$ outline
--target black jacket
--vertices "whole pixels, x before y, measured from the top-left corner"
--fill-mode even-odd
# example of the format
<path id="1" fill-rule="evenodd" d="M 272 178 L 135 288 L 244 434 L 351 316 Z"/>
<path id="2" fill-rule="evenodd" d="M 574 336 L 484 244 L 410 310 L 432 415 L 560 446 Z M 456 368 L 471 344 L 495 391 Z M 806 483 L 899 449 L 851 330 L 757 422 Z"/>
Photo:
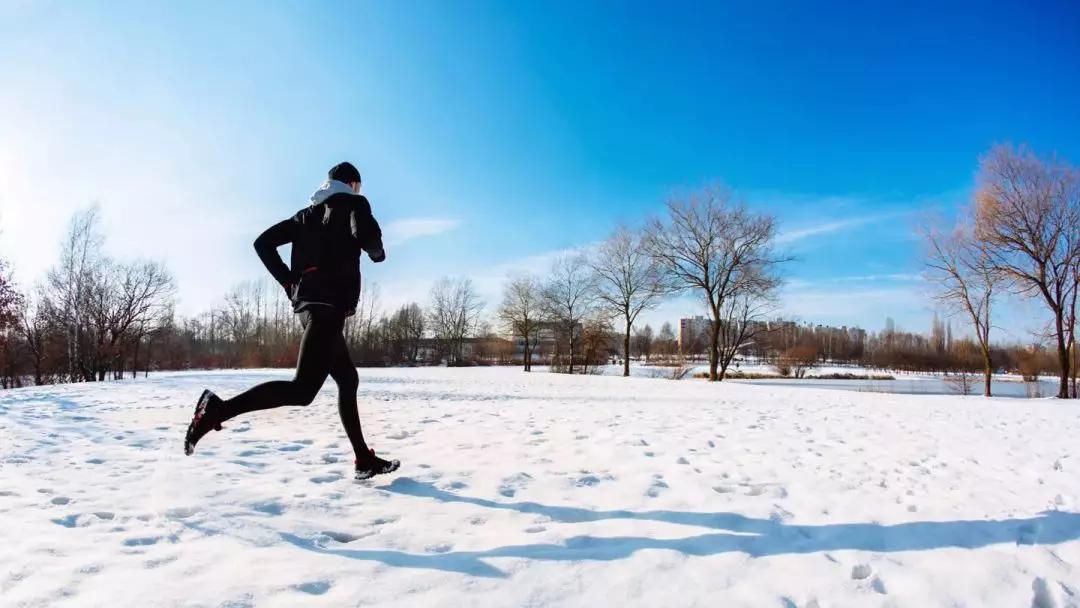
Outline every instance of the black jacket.
<path id="1" fill-rule="evenodd" d="M 370 204 L 364 196 L 348 193 L 335 193 L 322 202 L 303 209 L 291 218 L 274 225 L 262 233 L 253 243 L 256 251 L 269 272 L 288 291 L 295 312 L 300 312 L 311 306 L 331 306 L 348 316 L 355 312 L 361 288 L 360 257 L 364 250 L 375 263 L 385 260 L 381 230 L 371 211 Z M 277 251 L 278 247 L 292 242 L 291 265 L 286 267 Z"/>

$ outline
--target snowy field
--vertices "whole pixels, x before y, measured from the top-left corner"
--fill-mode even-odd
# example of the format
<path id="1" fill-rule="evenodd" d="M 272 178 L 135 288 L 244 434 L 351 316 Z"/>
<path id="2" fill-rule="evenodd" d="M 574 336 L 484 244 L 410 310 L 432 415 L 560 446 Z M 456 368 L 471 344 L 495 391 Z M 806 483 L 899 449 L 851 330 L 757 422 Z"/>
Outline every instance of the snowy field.
<path id="1" fill-rule="evenodd" d="M 0 606 L 757 606 L 794 607 L 875 606 L 1080 607 L 1080 404 L 1054 401 L 862 393 L 801 387 L 522 373 L 515 369 L 361 369 L 361 406 L 369 440 L 382 455 L 403 459 L 399 474 L 362 483 L 350 481 L 351 455 L 338 422 L 332 381 L 312 406 L 255 413 L 206 438 L 193 458 L 182 456 L 182 435 L 199 390 L 208 385 L 228 397 L 256 381 L 289 375 L 283 371 L 165 374 L 139 381 L 24 389 L 0 393 Z"/>

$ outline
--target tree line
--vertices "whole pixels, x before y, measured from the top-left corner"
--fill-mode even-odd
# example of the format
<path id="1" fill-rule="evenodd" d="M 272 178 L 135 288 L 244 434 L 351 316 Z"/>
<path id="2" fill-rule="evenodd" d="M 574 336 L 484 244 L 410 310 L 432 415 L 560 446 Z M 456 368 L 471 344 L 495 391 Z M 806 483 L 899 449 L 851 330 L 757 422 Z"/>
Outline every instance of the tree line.
<path id="1" fill-rule="evenodd" d="M 1058 365 L 1059 383 L 1057 398 L 1077 398 L 1077 305 L 1080 292 L 1080 171 L 1064 162 L 1039 157 L 1026 147 L 996 146 L 981 158 L 973 203 L 961 213 L 954 226 L 947 228 L 929 221 L 923 230 L 929 279 L 938 287 L 937 298 L 949 308 L 966 318 L 974 335 L 982 365 L 985 396 L 991 396 L 991 377 L 995 366 L 990 337 L 996 306 L 1007 293 L 1038 302 L 1047 310 L 1050 321 L 1039 336 L 1053 345 Z"/>
<path id="2" fill-rule="evenodd" d="M 631 357 L 668 363 L 697 358 L 708 363 L 708 379 L 722 381 L 740 356 L 767 360 L 816 360 L 913 371 L 984 372 L 986 395 L 992 372 L 1005 370 L 1056 371 L 1060 376 L 1059 397 L 1077 396 L 1076 314 L 1080 279 L 1080 182 L 1073 167 L 1038 157 L 1025 148 L 996 147 L 981 159 L 975 199 L 949 230 L 929 220 L 923 228 L 927 273 L 948 313 L 968 320 L 972 336 L 953 339 L 950 326 L 936 319 L 929 335 L 898 331 L 890 321 L 883 332 L 869 335 L 861 329 L 801 325 L 775 318 L 783 264 L 792 258 L 776 249 L 776 218 L 751 209 L 721 184 L 670 197 L 662 214 L 634 227 L 619 226 L 598 246 L 560 256 L 542 272 L 508 277 L 491 319 L 484 316 L 485 304 L 468 277 L 446 277 L 434 283 L 426 301 L 382 312 L 376 286 L 366 286 L 356 314 L 346 323 L 346 337 L 357 365 L 520 364 L 528 372 L 536 362 L 551 365 L 551 370 L 582 374 L 618 357 L 629 376 Z M 189 318 L 175 314 L 176 285 L 165 264 L 150 260 L 118 260 L 106 255 L 97 208 L 75 214 L 63 239 L 60 258 L 33 290 L 24 294 L 14 287 L 10 268 L 0 261 L 0 386 L 98 380 L 152 370 L 293 365 L 301 331 L 281 290 L 265 281 L 241 283 L 228 292 L 219 306 Z M 1033 345 L 995 345 L 990 342 L 993 306 L 1009 293 L 1043 302 L 1052 320 Z M 677 295 L 692 295 L 709 315 L 700 334 L 678 339 L 667 322 L 658 332 L 637 323 L 642 313 Z"/>
<path id="3" fill-rule="evenodd" d="M 617 323 L 623 355 L 631 353 L 636 321 L 642 312 L 655 308 L 664 298 L 678 294 L 691 294 L 706 306 L 710 321 L 705 343 L 711 381 L 721 381 L 739 350 L 754 340 L 760 322 L 775 309 L 780 280 L 778 267 L 789 258 L 774 251 L 777 223 L 773 216 L 752 211 L 726 187 L 715 185 L 684 195 L 673 196 L 667 203 L 665 216 L 650 219 L 638 229 L 619 227 L 594 250 L 557 258 L 543 281 L 527 274 L 509 280 L 497 313 L 505 332 L 524 344 L 524 370 L 531 369 L 532 354 L 546 330 L 554 330 L 556 347 L 563 336 L 567 351 L 554 354 L 555 362 L 565 361 L 567 371 L 573 373 L 580 354 L 577 337 L 600 333 L 608 326 Z M 623 356 L 623 376 L 630 376 L 629 356 Z M 637 333 L 639 343 L 645 336 Z"/>

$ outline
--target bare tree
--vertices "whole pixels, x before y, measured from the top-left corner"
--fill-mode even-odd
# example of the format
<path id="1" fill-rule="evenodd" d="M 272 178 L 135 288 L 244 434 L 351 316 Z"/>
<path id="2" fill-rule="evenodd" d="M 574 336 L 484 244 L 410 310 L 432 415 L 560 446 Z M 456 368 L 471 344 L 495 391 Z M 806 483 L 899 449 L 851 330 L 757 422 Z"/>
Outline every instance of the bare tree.
<path id="1" fill-rule="evenodd" d="M 569 373 L 573 374 L 582 321 L 591 313 L 596 300 L 595 286 L 584 256 L 578 255 L 567 255 L 560 257 L 553 263 L 548 281 L 543 289 L 543 298 L 546 312 L 553 322 L 565 332 L 569 349 Z"/>
<path id="2" fill-rule="evenodd" d="M 976 200 L 976 236 L 984 243 L 992 265 L 1008 277 L 1019 293 L 1042 298 L 1053 318 L 1051 334 L 1056 344 L 1060 373 L 1059 398 L 1069 398 L 1068 382 L 1071 366 L 1069 348 L 1069 308 L 1075 291 L 1079 288 L 1076 267 L 1080 262 L 1080 177 L 1075 169 L 1062 163 L 1040 159 L 1025 147 L 997 146 L 981 159 Z"/>
<path id="3" fill-rule="evenodd" d="M 1075 263 L 1074 268 L 1074 273 L 1071 297 L 1068 302 L 1065 321 L 1067 332 L 1067 349 L 1071 354 L 1071 398 L 1080 398 L 1080 386 L 1078 386 L 1078 377 L 1080 377 L 1080 345 L 1077 341 L 1078 313 L 1078 304 L 1080 304 L 1080 263 Z"/>
<path id="4" fill-rule="evenodd" d="M 48 342 L 50 338 L 50 329 L 49 318 L 40 303 L 43 298 L 40 294 L 37 298 L 26 298 L 22 301 L 19 311 L 19 327 L 22 339 L 30 356 L 34 385 L 41 385 L 45 383 L 46 360 L 48 356 Z"/>
<path id="5" fill-rule="evenodd" d="M 709 381 L 723 380 L 718 370 L 720 363 L 720 335 L 725 307 L 730 299 L 744 289 L 751 288 L 755 282 L 746 280 L 747 275 L 756 274 L 762 277 L 774 277 L 777 265 L 786 260 L 774 254 L 772 248 L 776 233 L 776 222 L 772 216 L 750 212 L 743 204 L 735 202 L 729 189 L 713 185 L 682 199 L 672 199 L 667 203 L 668 217 L 664 223 L 657 219 L 649 221 L 647 241 L 649 252 L 672 279 L 673 284 L 684 290 L 697 291 L 706 302 L 711 320 L 709 331 Z"/>
<path id="6" fill-rule="evenodd" d="M 608 315 L 600 314 L 600 310 L 594 310 L 593 314 L 583 320 L 581 342 L 582 359 L 581 364 L 583 374 L 589 374 L 591 364 L 593 373 L 599 373 L 601 364 L 606 362 L 610 354 L 612 342 L 612 329 Z"/>
<path id="7" fill-rule="evenodd" d="M 20 337 L 20 312 L 25 306 L 24 296 L 16 289 L 6 262 L 0 259 L 0 387 L 7 388 L 21 385 L 21 355 L 22 347 Z"/>
<path id="8" fill-rule="evenodd" d="M 46 273 L 46 297 L 48 314 L 65 329 L 67 348 L 67 380 L 88 379 L 83 350 L 87 331 L 87 309 L 94 282 L 99 279 L 106 261 L 102 250 L 104 237 L 100 230 L 98 208 L 94 206 L 74 215 L 62 244 L 60 262 Z"/>
<path id="9" fill-rule="evenodd" d="M 776 291 L 779 286 L 779 279 L 767 273 L 748 271 L 742 275 L 742 284 L 725 300 L 721 308 L 719 339 L 720 377 L 725 377 L 728 369 L 741 348 L 753 342 L 768 329 L 765 320 L 776 308 Z"/>
<path id="10" fill-rule="evenodd" d="M 484 306 L 473 288 L 471 280 L 464 278 L 453 278 L 445 277 L 436 282 L 430 292 L 429 319 L 431 329 L 435 337 L 442 345 L 449 365 L 457 365 L 463 361 L 463 346 L 466 338 L 473 334 L 479 325 L 479 318 Z"/>
<path id="11" fill-rule="evenodd" d="M 930 223 L 923 227 L 923 236 L 927 249 L 925 262 L 929 282 L 936 287 L 936 298 L 952 311 L 959 311 L 966 315 L 974 330 L 981 353 L 984 379 L 984 396 L 990 397 L 993 370 L 990 339 L 992 306 L 1004 276 L 995 266 L 984 242 L 974 237 L 974 218 L 966 211 L 957 225 L 950 233 L 943 233 Z"/>
<path id="12" fill-rule="evenodd" d="M 378 284 L 371 282 L 365 286 L 360 295 L 354 314 L 347 318 L 344 330 L 346 341 L 352 349 L 354 354 L 362 361 L 371 359 L 375 326 L 379 316 L 380 306 L 380 292 Z"/>
<path id="13" fill-rule="evenodd" d="M 670 289 L 656 259 L 647 254 L 644 233 L 619 227 L 588 260 L 593 271 L 597 301 L 612 316 L 619 316 L 623 322 L 623 349 L 624 357 L 623 376 L 630 376 L 630 343 L 633 324 L 642 311 L 654 308 Z"/>
<path id="14" fill-rule="evenodd" d="M 666 359 L 670 359 L 677 349 L 675 334 L 671 326 L 670 322 L 664 322 L 655 339 L 655 346 L 658 353 Z"/>
<path id="15" fill-rule="evenodd" d="M 643 357 L 648 364 L 653 349 L 654 341 L 654 332 L 651 326 L 646 324 L 644 328 L 635 330 L 634 335 L 634 348 L 638 356 Z"/>
<path id="16" fill-rule="evenodd" d="M 818 361 L 818 351 L 816 347 L 812 345 L 798 345 L 790 348 L 781 353 L 775 366 L 778 371 L 782 376 L 793 375 L 798 379 L 804 378 L 807 372 L 816 366 Z"/>
<path id="17" fill-rule="evenodd" d="M 171 321 L 176 290 L 175 282 L 166 267 L 161 262 L 139 261 L 120 266 L 116 291 L 116 306 L 111 316 L 110 337 L 113 345 L 126 344 L 131 347 L 133 378 L 136 371 L 140 347 L 144 338 L 155 333 Z M 117 366 L 116 370 L 122 373 L 122 366 Z"/>
<path id="18" fill-rule="evenodd" d="M 543 316 L 543 295 L 539 283 L 531 275 L 513 278 L 505 285 L 503 300 L 497 312 L 498 317 L 511 339 L 522 338 L 524 345 L 524 358 L 523 367 L 526 372 L 531 371 L 533 351 L 539 339 L 539 331 Z"/>
<path id="19" fill-rule="evenodd" d="M 392 318 L 391 322 L 395 329 L 395 339 L 399 341 L 405 361 L 411 364 L 416 364 L 418 359 L 420 344 L 426 328 L 425 316 L 419 304 L 411 303 L 400 308 Z"/>

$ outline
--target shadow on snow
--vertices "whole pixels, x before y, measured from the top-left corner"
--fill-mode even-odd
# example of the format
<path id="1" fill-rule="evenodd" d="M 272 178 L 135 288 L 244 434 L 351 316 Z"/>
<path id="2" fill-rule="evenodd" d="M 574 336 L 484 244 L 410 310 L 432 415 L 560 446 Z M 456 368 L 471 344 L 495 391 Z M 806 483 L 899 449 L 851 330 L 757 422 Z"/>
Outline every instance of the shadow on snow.
<path id="1" fill-rule="evenodd" d="M 506 577 L 505 573 L 482 560 L 490 558 L 515 558 L 568 561 L 588 560 L 607 561 L 625 558 L 640 550 L 657 549 L 677 551 L 686 555 L 703 556 L 738 551 L 754 557 L 842 550 L 890 552 L 956 548 L 972 549 L 997 544 L 1054 544 L 1080 539 L 1080 513 L 1049 511 L 1027 519 L 977 520 L 911 522 L 889 525 L 866 523 L 811 525 L 789 525 L 780 520 L 751 518 L 732 513 L 707 513 L 672 511 L 607 511 L 545 505 L 533 502 L 501 502 L 455 494 L 408 478 L 400 478 L 378 489 L 400 494 L 543 516 L 560 523 L 577 523 L 616 519 L 654 521 L 716 529 L 725 531 L 681 538 L 575 536 L 560 544 L 531 544 L 507 546 L 481 551 L 455 551 L 431 554 L 417 554 L 397 551 L 336 548 L 326 547 L 314 540 L 286 533 L 280 534 L 285 541 L 309 551 L 361 560 L 372 560 L 399 567 L 433 569 L 487 577 Z"/>

